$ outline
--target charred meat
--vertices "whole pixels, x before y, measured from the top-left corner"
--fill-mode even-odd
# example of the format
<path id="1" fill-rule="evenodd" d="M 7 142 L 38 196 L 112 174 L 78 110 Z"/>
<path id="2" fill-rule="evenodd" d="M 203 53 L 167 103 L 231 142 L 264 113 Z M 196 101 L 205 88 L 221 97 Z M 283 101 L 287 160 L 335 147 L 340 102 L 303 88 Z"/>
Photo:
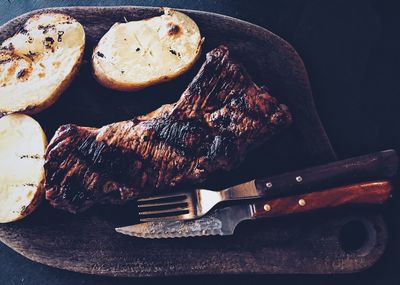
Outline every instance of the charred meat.
<path id="1" fill-rule="evenodd" d="M 217 170 L 229 170 L 237 166 L 245 157 L 249 150 L 263 143 L 280 129 L 290 124 L 291 116 L 285 105 L 279 104 L 277 100 L 254 83 L 241 65 L 236 63 L 230 58 L 228 48 L 220 46 L 207 54 L 205 62 L 197 75 L 176 103 L 164 106 L 149 114 L 126 121 L 110 124 L 99 129 L 68 125 L 61 126 L 49 144 L 46 155 L 46 197 L 54 207 L 74 213 L 80 212 L 97 203 L 120 203 L 159 191 L 164 191 L 183 182 L 198 183 Z"/>

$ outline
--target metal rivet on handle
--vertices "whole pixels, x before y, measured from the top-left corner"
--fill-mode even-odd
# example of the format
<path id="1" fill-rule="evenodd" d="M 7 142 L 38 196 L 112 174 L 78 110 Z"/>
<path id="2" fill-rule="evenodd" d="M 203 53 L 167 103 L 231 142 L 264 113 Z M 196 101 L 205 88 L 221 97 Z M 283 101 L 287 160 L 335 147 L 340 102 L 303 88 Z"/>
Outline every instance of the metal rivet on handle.
<path id="1" fill-rule="evenodd" d="M 263 207 L 266 212 L 270 211 L 271 210 L 271 206 L 269 204 L 265 204 L 264 207 Z"/>
<path id="2" fill-rule="evenodd" d="M 265 184 L 267 188 L 271 188 L 272 187 L 272 183 L 270 182 L 268 182 Z"/>
<path id="3" fill-rule="evenodd" d="M 296 181 L 300 183 L 301 181 L 302 183 L 303 178 L 301 176 L 297 176 L 296 179 Z"/>
<path id="4" fill-rule="evenodd" d="M 298 202 L 299 205 L 301 206 L 305 206 L 306 205 L 306 201 L 304 199 L 300 199 Z"/>

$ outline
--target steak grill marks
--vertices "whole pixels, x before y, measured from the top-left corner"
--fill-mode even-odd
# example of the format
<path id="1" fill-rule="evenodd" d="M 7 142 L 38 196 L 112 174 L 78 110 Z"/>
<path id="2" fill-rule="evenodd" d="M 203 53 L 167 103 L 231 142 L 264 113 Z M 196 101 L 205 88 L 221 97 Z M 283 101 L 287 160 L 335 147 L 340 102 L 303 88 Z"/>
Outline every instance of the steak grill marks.
<path id="1" fill-rule="evenodd" d="M 254 83 L 241 65 L 237 64 L 230 59 L 228 48 L 221 46 L 207 54 L 206 61 L 187 89 L 176 104 L 166 105 L 148 115 L 108 125 L 98 129 L 67 125 L 61 126 L 49 144 L 46 155 L 46 197 L 54 207 L 74 213 L 82 211 L 97 203 L 122 203 L 128 200 L 173 187 L 183 182 L 196 183 L 206 179 L 209 174 L 218 170 L 229 170 L 237 166 L 251 149 L 264 142 L 279 129 L 291 123 L 291 117 L 287 108 Z"/>

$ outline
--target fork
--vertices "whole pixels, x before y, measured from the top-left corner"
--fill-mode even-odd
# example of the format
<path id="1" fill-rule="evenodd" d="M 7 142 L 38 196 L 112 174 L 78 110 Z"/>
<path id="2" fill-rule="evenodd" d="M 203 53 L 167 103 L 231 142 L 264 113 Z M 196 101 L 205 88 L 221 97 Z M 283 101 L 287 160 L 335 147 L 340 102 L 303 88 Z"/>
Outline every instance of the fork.
<path id="1" fill-rule="evenodd" d="M 398 167 L 398 158 L 395 150 L 388 150 L 318 166 L 302 170 L 295 171 L 266 178 L 252 180 L 242 184 L 236 185 L 220 191 L 215 191 L 204 189 L 196 189 L 191 191 L 147 197 L 138 200 L 139 218 L 141 222 L 146 222 L 158 220 L 181 220 L 196 219 L 202 217 L 218 204 L 225 201 L 265 198 L 273 198 L 293 195 L 313 191 L 318 187 L 324 188 L 345 183 L 359 182 L 363 179 L 386 178 L 392 177 L 397 173 Z"/>

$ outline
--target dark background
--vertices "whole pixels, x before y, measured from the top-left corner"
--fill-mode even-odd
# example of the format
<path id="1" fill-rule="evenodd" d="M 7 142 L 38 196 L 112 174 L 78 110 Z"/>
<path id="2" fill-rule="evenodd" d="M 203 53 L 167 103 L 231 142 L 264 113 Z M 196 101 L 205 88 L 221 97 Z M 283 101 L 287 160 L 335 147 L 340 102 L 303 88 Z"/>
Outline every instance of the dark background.
<path id="1" fill-rule="evenodd" d="M 44 7 L 86 5 L 129 5 L 166 6 L 216 12 L 246 20 L 264 27 L 279 35 L 293 45 L 303 59 L 307 68 L 316 102 L 323 124 L 339 157 L 343 158 L 389 148 L 400 149 L 400 1 L 346 0 L 329 1 L 317 0 L 230 0 L 210 0 L 136 1 L 123 0 L 117 1 L 34 1 L 0 0 L 0 25 L 25 12 Z M 4 246 L 0 243 L 0 284 L 55 284 L 158 284 L 162 282 L 181 284 L 241 283 L 274 284 L 365 284 L 400 284 L 400 231 L 399 199 L 395 197 L 393 202 L 384 214 L 388 222 L 390 238 L 387 251 L 381 260 L 372 268 L 362 273 L 334 276 L 259 276 L 210 276 L 157 279 L 119 279 L 105 278 L 68 272 L 33 263 Z"/>

